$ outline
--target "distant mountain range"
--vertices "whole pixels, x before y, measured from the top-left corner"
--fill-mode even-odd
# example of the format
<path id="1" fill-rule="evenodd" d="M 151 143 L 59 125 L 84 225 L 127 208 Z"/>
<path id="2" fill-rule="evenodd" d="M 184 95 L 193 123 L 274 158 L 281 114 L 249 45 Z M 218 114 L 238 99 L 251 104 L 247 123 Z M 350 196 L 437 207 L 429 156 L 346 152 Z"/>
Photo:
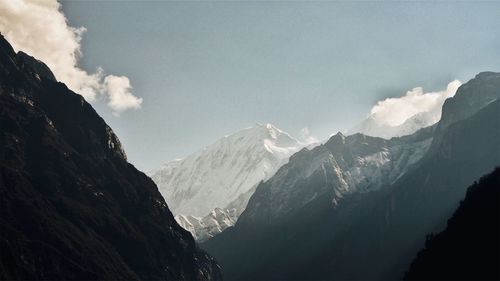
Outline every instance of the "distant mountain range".
<path id="1" fill-rule="evenodd" d="M 226 280 L 316 280 L 477 279 L 498 278 L 498 204 L 500 153 L 500 73 L 483 72 L 459 87 L 454 96 L 445 100 L 440 109 L 411 115 L 396 129 L 373 123 L 370 117 L 358 129 L 364 133 L 335 134 L 322 144 L 305 144 L 270 124 L 259 124 L 223 138 L 184 159 L 172 161 L 151 172 L 152 180 L 128 162 L 119 140 L 113 131 L 85 100 L 57 80 L 45 64 L 22 52 L 16 52 L 0 34 L 0 280 L 221 280 L 223 275 Z"/>
<path id="2" fill-rule="evenodd" d="M 436 125 L 419 130 L 412 135 L 388 140 L 356 134 L 351 136 L 335 135 L 324 144 L 312 149 L 298 152 L 268 180 L 258 185 L 246 208 L 234 226 L 202 244 L 221 264 L 225 278 L 232 280 L 296 280 L 395 279 L 402 278 L 416 252 L 422 247 L 426 234 L 440 229 L 464 196 L 468 185 L 500 164 L 500 73 L 484 72 L 460 87 L 454 97 L 446 100 L 442 109 L 442 117 Z"/>
<path id="3" fill-rule="evenodd" d="M 273 176 L 277 169 L 287 162 L 290 155 L 307 145 L 299 141 L 287 133 L 270 124 L 258 124 L 253 127 L 247 128 L 228 136 L 222 138 L 201 150 L 182 159 L 166 163 L 160 168 L 149 173 L 175 215 L 177 220 L 181 226 L 190 231 L 197 240 L 203 241 L 219 233 L 226 228 L 233 225 L 246 206 L 258 183 Z"/>
<path id="4" fill-rule="evenodd" d="M 9 43 L 0 34 L 0 279 L 7 280 L 221 280 L 220 268 L 210 256 L 198 248 L 190 234 L 178 225 L 152 180 L 129 163 L 117 137 L 106 123 L 82 97 L 55 80 L 54 75 L 45 64 L 22 52 L 15 53 Z"/>
<path id="5" fill-rule="evenodd" d="M 234 224 L 245 208 L 258 183 L 269 179 L 288 159 L 293 154 L 306 145 L 271 124 L 258 124 L 218 140 L 213 144 L 183 159 L 171 161 L 148 173 L 159 187 L 162 194 L 173 211 L 179 224 L 192 233 L 196 240 L 202 242 L 216 235 Z M 365 120 L 349 131 L 348 134 L 362 133 L 368 136 L 389 137 L 410 135 L 423 128 L 433 125 L 439 121 L 441 114 L 441 107 L 447 97 L 453 96 L 460 85 L 458 80 L 449 83 L 447 89 L 441 92 L 423 94 L 432 96 L 432 106 L 426 111 L 419 112 L 411 116 L 398 126 L 391 126 L 380 121 L 376 114 L 372 114 Z M 349 177 L 351 181 L 365 181 L 374 186 L 373 180 L 394 180 L 394 177 L 404 172 L 406 161 L 415 161 L 421 157 L 430 143 L 430 138 L 413 148 L 420 151 L 401 151 L 406 149 L 394 142 L 388 145 L 395 147 L 386 152 L 380 147 L 379 159 L 365 159 L 356 166 Z M 386 164 L 394 162 L 392 158 L 403 156 L 416 153 L 412 159 L 405 159 L 394 169 Z M 417 94 L 422 98 L 421 88 L 415 88 L 416 93 L 410 92 L 403 98 Z M 390 169 L 392 179 L 387 179 L 381 173 Z M 355 188 L 351 182 L 350 193 Z M 373 176 L 377 179 L 368 181 Z"/>

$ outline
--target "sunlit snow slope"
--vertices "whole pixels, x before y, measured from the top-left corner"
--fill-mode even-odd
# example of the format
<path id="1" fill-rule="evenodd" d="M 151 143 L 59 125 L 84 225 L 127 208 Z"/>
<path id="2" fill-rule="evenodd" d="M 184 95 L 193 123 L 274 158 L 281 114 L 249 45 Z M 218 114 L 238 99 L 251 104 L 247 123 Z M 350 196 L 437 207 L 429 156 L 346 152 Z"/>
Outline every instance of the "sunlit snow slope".
<path id="1" fill-rule="evenodd" d="M 245 207 L 257 184 L 261 181 L 269 178 L 284 164 L 288 161 L 288 157 L 306 145 L 293 137 L 270 124 L 258 124 L 253 127 L 247 128 L 229 136 L 225 136 L 209 146 L 183 159 L 167 163 L 151 173 L 151 177 L 155 181 L 181 226 L 191 231 L 197 239 L 209 238 L 229 226 L 233 225 L 239 215 Z"/>

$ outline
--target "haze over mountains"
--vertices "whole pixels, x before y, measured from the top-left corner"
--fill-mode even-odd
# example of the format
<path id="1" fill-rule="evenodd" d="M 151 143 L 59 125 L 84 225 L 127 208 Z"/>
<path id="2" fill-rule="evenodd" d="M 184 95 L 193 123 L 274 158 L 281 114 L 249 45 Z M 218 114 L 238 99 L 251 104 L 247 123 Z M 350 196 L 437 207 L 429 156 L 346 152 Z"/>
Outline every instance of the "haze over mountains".
<path id="1" fill-rule="evenodd" d="M 492 278 L 498 265 L 498 247 L 498 169 L 466 191 L 473 182 L 500 165 L 500 73 L 482 72 L 456 90 L 459 81 L 450 83 L 446 91 L 437 95 L 429 111 L 410 112 L 398 130 L 366 126 L 362 130 L 396 134 L 411 134 L 388 139 L 357 133 L 348 136 L 338 132 L 322 144 L 312 145 L 300 141 L 270 124 L 259 124 L 223 138 L 211 145 L 183 159 L 168 163 L 151 174 L 158 184 L 127 162 L 127 157 L 115 133 L 83 98 L 58 81 L 46 65 L 27 54 L 14 51 L 8 42 L 0 35 L 0 279 L 39 280 L 222 280 L 222 275 L 229 280 L 385 280 L 439 277 L 445 279 L 464 276 L 471 279 Z M 423 250 L 427 234 L 442 231 L 451 215 L 447 228 L 434 238 L 429 238 Z M 435 261 L 450 258 L 449 263 L 436 268 Z M 475 263 L 468 267 L 462 262 L 472 256 Z M 463 252 L 453 252 L 464 243 Z M 423 95 L 422 90 L 415 90 L 416 96 Z"/>
<path id="2" fill-rule="evenodd" d="M 257 124 L 257 125 L 225 137 L 211 145 L 185 158 L 172 161 L 149 173 L 158 186 L 172 209 L 179 224 L 191 232 L 196 239 L 201 242 L 216 235 L 234 224 L 245 207 L 257 184 L 270 178 L 281 166 L 287 162 L 289 157 L 307 144 L 299 141 L 270 124 Z M 419 87 L 407 92 L 404 96 L 379 101 L 372 109 L 368 118 L 352 129 L 347 134 L 362 133 L 369 136 L 389 137 L 409 135 L 420 129 L 434 124 L 440 120 L 441 108 L 446 98 L 453 96 L 461 83 L 456 80 L 449 83 L 446 90 L 426 93 Z M 352 167 L 345 188 L 338 194 L 355 191 L 354 182 L 358 185 L 376 185 L 393 181 L 410 165 L 422 157 L 429 145 L 429 139 L 408 146 L 392 144 L 383 151 L 379 148 L 379 154 L 357 159 L 358 163 Z M 396 161 L 398 167 L 391 166 Z M 384 175 L 387 171 L 390 175 Z"/>
<path id="3" fill-rule="evenodd" d="M 299 151 L 269 180 L 258 185 L 246 208 L 234 226 L 202 244 L 221 264 L 225 278 L 233 280 L 253 280 L 396 279 L 401 278 L 418 250 L 422 247 L 425 235 L 440 228 L 464 196 L 467 186 L 500 163 L 500 73 L 484 72 L 460 87 L 454 97 L 446 100 L 443 106 L 441 121 L 436 125 L 418 131 L 412 135 L 388 140 L 356 134 L 351 136 L 335 135 L 328 142 L 313 149 Z"/>

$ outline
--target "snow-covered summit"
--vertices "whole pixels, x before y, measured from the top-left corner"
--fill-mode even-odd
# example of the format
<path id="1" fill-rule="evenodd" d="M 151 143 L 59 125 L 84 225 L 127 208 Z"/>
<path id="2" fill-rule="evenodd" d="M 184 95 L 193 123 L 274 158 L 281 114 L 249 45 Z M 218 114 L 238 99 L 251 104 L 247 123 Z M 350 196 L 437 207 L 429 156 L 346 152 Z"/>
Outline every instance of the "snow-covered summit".
<path id="1" fill-rule="evenodd" d="M 197 152 L 190 155 L 183 159 L 178 159 L 167 163 L 149 174 L 157 184 L 173 213 L 177 215 L 204 217 L 216 208 L 225 208 L 229 206 L 237 209 L 238 216 L 244 208 L 251 194 L 242 199 L 242 195 L 246 194 L 261 181 L 269 178 L 284 164 L 288 161 L 288 157 L 306 145 L 285 132 L 270 124 L 257 124 L 252 127 L 246 128 L 229 136 L 225 136 L 214 143 Z"/>

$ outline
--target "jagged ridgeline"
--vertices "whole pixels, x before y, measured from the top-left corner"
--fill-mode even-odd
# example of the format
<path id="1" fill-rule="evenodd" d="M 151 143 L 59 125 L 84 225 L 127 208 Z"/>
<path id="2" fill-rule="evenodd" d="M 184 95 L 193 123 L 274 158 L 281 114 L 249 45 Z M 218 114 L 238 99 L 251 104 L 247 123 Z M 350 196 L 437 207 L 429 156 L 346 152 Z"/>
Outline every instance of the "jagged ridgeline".
<path id="1" fill-rule="evenodd" d="M 438 124 L 418 131 L 412 135 L 388 140 L 358 134 L 349 136 L 337 134 L 324 144 L 311 150 L 305 149 L 297 153 L 267 181 L 258 185 L 246 208 L 234 226 L 202 244 L 221 264 L 225 278 L 235 280 L 389 280 L 402 279 L 416 253 L 424 246 L 426 234 L 441 230 L 464 196 L 468 186 L 500 164 L 500 73 L 483 72 L 459 88 L 455 96 L 444 103 L 441 120 Z"/>
<path id="2" fill-rule="evenodd" d="M 99 279 L 118 280 L 221 280 L 219 267 L 211 257 L 197 247 L 191 235 L 177 224 L 153 181 L 129 164 L 117 137 L 104 121 L 84 99 L 57 81 L 47 66 L 26 54 L 20 52 L 16 54 L 7 41 L 0 35 L 0 279 L 79 280 Z"/>

